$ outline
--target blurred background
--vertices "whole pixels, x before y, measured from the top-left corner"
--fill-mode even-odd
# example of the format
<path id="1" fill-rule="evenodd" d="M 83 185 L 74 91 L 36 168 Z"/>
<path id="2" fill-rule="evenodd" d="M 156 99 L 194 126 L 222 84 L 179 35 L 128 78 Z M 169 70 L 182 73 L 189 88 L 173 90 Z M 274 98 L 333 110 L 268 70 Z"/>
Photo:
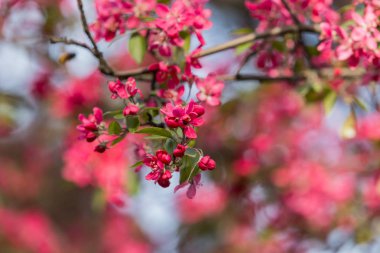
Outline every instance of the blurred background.
<path id="1" fill-rule="evenodd" d="M 116 147 L 111 154 L 97 154 L 85 143 L 77 140 L 78 134 L 75 128 L 78 113 L 89 113 L 94 106 L 111 109 L 115 107 L 107 90 L 107 81 L 97 70 L 97 61 L 88 52 L 77 47 L 48 44 L 48 36 L 59 35 L 85 41 L 75 0 L 0 0 L 0 253 L 7 253 L 98 253 L 129 253 L 256 252 L 272 253 L 291 252 L 353 252 L 380 253 L 380 242 L 377 238 L 380 228 L 379 212 L 380 202 L 378 135 L 362 137 L 361 132 L 375 131 L 380 125 L 379 115 L 358 111 L 357 115 L 363 117 L 361 128 L 356 129 L 350 120 L 351 110 L 343 101 L 338 101 L 326 117 L 319 97 L 307 97 L 283 84 L 265 85 L 252 81 L 226 83 L 221 108 L 208 108 L 207 125 L 200 130 L 199 145 L 218 162 L 217 170 L 202 178 L 202 184 L 193 200 L 188 200 L 183 192 L 173 193 L 175 182 L 167 190 L 141 179 L 146 175 L 129 168 L 134 162 L 135 139 L 128 139 Z M 234 38 L 236 28 L 256 26 L 242 0 L 213 0 L 207 5 L 212 11 L 213 28 L 204 33 L 208 48 Z M 124 70 L 138 66 L 128 54 L 127 39 L 122 37 L 109 44 L 101 42 L 99 46 L 115 68 Z M 198 75 L 205 76 L 210 72 L 231 73 L 237 69 L 240 56 L 232 50 L 202 59 L 203 68 Z M 115 187 L 124 187 L 127 193 L 120 196 L 122 204 L 108 203 L 106 194 Z M 96 18 L 93 1 L 84 1 L 86 13 L 90 22 Z M 258 73 L 254 57 L 243 70 Z M 362 91 L 363 102 L 372 103 L 372 95 Z M 76 55 L 72 60 L 62 63 L 62 55 Z M 142 65 L 148 65 L 152 60 L 147 58 Z M 142 89 L 150 84 L 140 83 Z"/>

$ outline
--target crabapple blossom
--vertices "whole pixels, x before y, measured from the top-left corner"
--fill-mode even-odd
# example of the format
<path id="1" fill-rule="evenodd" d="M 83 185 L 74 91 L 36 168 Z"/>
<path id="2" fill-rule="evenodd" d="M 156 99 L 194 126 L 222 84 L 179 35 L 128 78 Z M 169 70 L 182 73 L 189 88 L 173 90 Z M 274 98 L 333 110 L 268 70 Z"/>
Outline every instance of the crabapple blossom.
<path id="1" fill-rule="evenodd" d="M 196 132 L 193 127 L 201 126 L 204 122 L 201 117 L 204 113 L 204 109 L 202 105 L 197 104 L 192 100 L 188 105 L 184 106 L 180 105 L 174 105 L 171 103 L 167 103 L 164 108 L 161 109 L 161 111 L 165 116 L 165 123 L 171 128 L 176 128 L 180 127 L 183 131 L 185 136 L 188 138 L 193 139 L 197 138 Z"/>

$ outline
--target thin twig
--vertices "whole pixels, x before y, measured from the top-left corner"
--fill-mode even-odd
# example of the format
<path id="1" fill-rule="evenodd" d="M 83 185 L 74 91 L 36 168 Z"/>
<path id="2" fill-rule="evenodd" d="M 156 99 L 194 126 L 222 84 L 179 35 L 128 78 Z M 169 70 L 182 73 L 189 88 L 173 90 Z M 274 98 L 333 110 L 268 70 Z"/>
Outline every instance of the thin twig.
<path id="1" fill-rule="evenodd" d="M 237 38 L 216 46 L 204 50 L 199 53 L 196 57 L 200 58 L 227 50 L 252 41 L 273 37 L 283 36 L 283 35 L 291 33 L 297 33 L 300 31 L 306 32 L 319 33 L 320 31 L 319 27 L 315 26 L 308 26 L 304 25 L 299 27 L 297 26 L 293 26 L 282 28 L 274 28 L 266 32 L 257 34 L 255 33 L 251 33 L 241 37 Z M 150 70 L 146 67 L 142 67 L 122 72 L 116 72 L 110 68 L 100 52 L 96 54 L 96 49 L 94 46 L 94 55 L 99 61 L 99 69 L 103 74 L 121 79 L 126 79 L 129 77 L 134 77 L 151 73 L 154 71 Z M 87 20 L 82 18 L 82 23 L 87 25 Z M 88 28 L 84 30 L 89 32 Z M 81 3 L 81 0 L 77 1 Z M 90 36 L 92 38 L 91 33 Z"/>
<path id="2" fill-rule="evenodd" d="M 285 76 L 271 77 L 263 75 L 247 74 L 238 74 L 236 75 L 227 75 L 219 76 L 218 79 L 225 81 L 241 81 L 252 80 L 259 81 L 276 82 L 280 81 L 293 82 L 304 80 L 307 78 L 304 76 Z"/>
<path id="3" fill-rule="evenodd" d="M 281 0 L 282 4 L 283 4 L 287 11 L 290 15 L 293 21 L 297 26 L 301 26 L 302 24 L 295 13 L 294 12 L 289 5 L 286 0 Z"/>
<path id="4" fill-rule="evenodd" d="M 115 73 L 104 58 L 102 53 L 99 49 L 94 39 L 91 34 L 85 14 L 82 0 L 77 0 L 78 8 L 79 8 L 82 26 L 84 31 L 91 43 L 93 48 L 93 52 L 94 56 L 98 59 L 99 63 L 99 68 L 103 74 L 112 75 Z"/>
<path id="5" fill-rule="evenodd" d="M 283 28 L 274 28 L 266 32 L 260 33 L 261 34 L 251 33 L 246 35 L 230 41 L 208 49 L 202 51 L 195 57 L 204 57 L 209 55 L 227 50 L 233 48 L 235 48 L 240 45 L 250 42 L 262 39 L 266 39 L 266 38 L 282 36 L 286 34 L 293 33 L 303 32 L 320 33 L 320 29 L 316 26 L 303 25 L 299 26 L 291 26 Z"/>
<path id="6" fill-rule="evenodd" d="M 84 43 L 71 39 L 70 39 L 63 37 L 50 37 L 49 40 L 51 44 L 55 44 L 60 43 L 68 45 L 73 45 L 81 47 L 89 51 L 93 54 L 94 54 L 93 49 L 91 47 Z"/>

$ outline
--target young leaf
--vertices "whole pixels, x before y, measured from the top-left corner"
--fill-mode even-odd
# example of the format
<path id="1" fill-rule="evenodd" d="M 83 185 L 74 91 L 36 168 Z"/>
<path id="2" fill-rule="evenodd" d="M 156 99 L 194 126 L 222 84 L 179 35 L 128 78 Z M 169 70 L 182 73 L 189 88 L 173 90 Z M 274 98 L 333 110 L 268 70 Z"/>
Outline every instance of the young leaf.
<path id="1" fill-rule="evenodd" d="M 362 110 L 367 111 L 368 111 L 368 107 L 364 101 L 358 97 L 354 97 L 354 101 Z"/>
<path id="2" fill-rule="evenodd" d="M 122 110 L 116 110 L 114 111 L 108 111 L 103 114 L 103 116 L 111 115 L 114 116 L 120 114 L 122 114 Z"/>
<path id="3" fill-rule="evenodd" d="M 120 125 L 117 121 L 112 121 L 114 122 L 111 122 L 108 128 L 108 133 L 111 135 L 117 135 L 121 133 L 122 129 Z"/>
<path id="4" fill-rule="evenodd" d="M 143 165 L 143 161 L 139 161 L 137 162 L 131 166 L 129 167 L 133 169 L 142 165 Z"/>
<path id="5" fill-rule="evenodd" d="M 349 116 L 345 121 L 343 126 L 341 130 L 341 136 L 348 139 L 352 138 L 356 136 L 356 120 L 355 115 L 351 112 Z"/>
<path id="6" fill-rule="evenodd" d="M 336 92 L 332 91 L 330 91 L 325 97 L 323 101 L 324 109 L 326 114 L 330 113 L 335 104 L 337 100 L 337 96 Z"/>
<path id="7" fill-rule="evenodd" d="M 120 136 L 112 141 L 111 145 L 113 146 L 117 144 L 122 141 L 125 137 L 125 135 L 121 135 L 123 136 Z"/>
<path id="8" fill-rule="evenodd" d="M 139 118 L 135 116 L 129 116 L 126 118 L 126 122 L 128 131 L 133 133 L 136 132 L 140 125 Z"/>
<path id="9" fill-rule="evenodd" d="M 182 163 L 180 167 L 180 180 L 179 184 L 181 184 L 187 181 L 190 181 L 199 171 L 197 164 L 199 161 L 201 156 L 199 152 L 194 149 L 185 154 L 182 159 Z"/>
<path id="10" fill-rule="evenodd" d="M 118 120 L 126 118 L 125 117 L 123 113 L 118 113 L 120 114 L 115 114 L 113 117 L 113 118 Z"/>
<path id="11" fill-rule="evenodd" d="M 134 196 L 135 195 L 139 192 L 140 186 L 138 175 L 134 172 L 130 170 L 128 170 L 127 173 L 127 183 L 126 185 L 127 191 L 130 196 Z"/>
<path id="12" fill-rule="evenodd" d="M 235 50 L 237 55 L 239 55 L 245 52 L 250 49 L 253 44 L 252 42 L 247 42 L 249 43 L 245 43 L 241 45 L 237 46 Z"/>
<path id="13" fill-rule="evenodd" d="M 129 41 L 129 52 L 135 61 L 139 64 L 141 64 L 143 60 L 147 49 L 147 45 L 146 38 L 139 34 L 139 33 L 136 32 L 132 34 Z"/>
<path id="14" fill-rule="evenodd" d="M 184 42 L 183 48 L 186 53 L 189 52 L 191 44 L 191 36 L 189 32 L 185 31 L 181 31 L 180 34 L 181 38 L 185 41 Z"/>
<path id="15" fill-rule="evenodd" d="M 165 150 L 169 153 L 172 154 L 174 150 L 176 147 L 176 143 L 173 139 L 169 138 L 168 138 L 165 143 L 164 146 Z"/>
<path id="16" fill-rule="evenodd" d="M 285 42 L 284 41 L 280 41 L 276 40 L 272 42 L 272 47 L 278 51 L 281 52 L 285 52 L 286 50 Z"/>
<path id="17" fill-rule="evenodd" d="M 145 127 L 147 128 L 143 128 L 135 132 L 136 133 L 145 134 L 149 134 L 154 135 L 161 136 L 169 138 L 172 138 L 172 134 L 167 130 L 163 128 L 153 127 Z"/>
<path id="18" fill-rule="evenodd" d="M 244 27 L 246 28 L 240 28 L 233 31 L 233 34 L 236 35 L 245 35 L 253 32 L 254 31 L 250 28 Z"/>

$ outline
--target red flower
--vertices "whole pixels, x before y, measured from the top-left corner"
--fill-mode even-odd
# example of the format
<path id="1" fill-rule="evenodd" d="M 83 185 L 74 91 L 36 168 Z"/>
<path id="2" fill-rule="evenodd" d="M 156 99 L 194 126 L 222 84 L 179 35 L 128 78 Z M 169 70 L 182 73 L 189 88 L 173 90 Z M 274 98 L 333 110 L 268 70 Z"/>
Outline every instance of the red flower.
<path id="1" fill-rule="evenodd" d="M 152 171 L 144 178 L 147 180 L 153 180 L 159 184 L 160 186 L 165 188 L 169 186 L 170 184 L 169 180 L 172 176 L 170 171 L 166 170 L 165 169 L 165 165 L 166 165 L 170 164 L 171 160 L 171 156 L 164 150 L 158 150 L 155 156 L 151 155 L 152 154 L 147 154 L 144 160 L 143 159 L 144 164 L 152 169 Z"/>
<path id="2" fill-rule="evenodd" d="M 224 88 L 224 83 L 216 78 L 216 76 L 212 74 L 210 74 L 207 78 L 203 79 L 199 79 L 196 81 L 196 85 L 199 90 L 198 94 L 197 92 L 197 97 L 200 101 L 205 102 L 212 106 L 215 106 L 220 105 L 221 101 L 220 100 L 221 95 Z"/>
<path id="3" fill-rule="evenodd" d="M 142 94 L 140 89 L 136 88 L 136 83 L 134 78 L 130 77 L 126 82 L 126 84 L 123 84 L 120 80 L 114 81 L 109 82 L 109 89 L 112 93 L 111 98 L 114 99 L 120 98 L 125 99 L 129 99 L 127 98 L 134 97 L 138 92 L 142 98 Z"/>
<path id="4" fill-rule="evenodd" d="M 96 139 L 98 135 L 97 134 L 98 128 L 101 123 L 103 119 L 103 113 L 101 109 L 97 107 L 93 107 L 93 114 L 90 114 L 87 118 L 82 114 L 80 114 L 78 118 L 82 123 L 83 124 L 77 126 L 77 128 L 81 133 L 82 131 L 82 137 L 86 139 L 88 142 L 92 142 Z"/>
<path id="5" fill-rule="evenodd" d="M 213 159 L 212 160 L 210 156 L 205 156 L 199 161 L 198 165 L 201 170 L 214 170 L 216 167 L 216 163 Z"/>
<path id="6" fill-rule="evenodd" d="M 129 104 L 131 105 L 128 105 L 124 108 L 123 113 L 124 116 L 131 115 L 136 115 L 138 113 L 139 109 L 139 107 L 133 104 Z"/>
<path id="7" fill-rule="evenodd" d="M 183 129 L 184 133 L 187 138 L 194 139 L 198 137 L 195 131 L 192 126 L 200 126 L 205 122 L 201 117 L 204 113 L 204 108 L 200 105 L 196 104 L 193 100 L 188 105 L 184 106 L 180 105 L 174 105 L 170 103 L 166 104 L 166 105 L 162 110 L 161 108 L 161 112 L 166 115 L 165 120 L 166 124 L 171 128 L 175 128 L 179 127 Z"/>
<path id="8" fill-rule="evenodd" d="M 170 178 L 172 178 L 172 175 L 170 171 L 166 170 L 161 176 L 159 180 L 157 181 L 160 186 L 164 188 L 166 188 L 170 186 Z"/>
<path id="9" fill-rule="evenodd" d="M 104 153 L 106 151 L 107 147 L 105 144 L 100 144 L 96 146 L 94 150 L 96 152 L 100 153 Z"/>
<path id="10" fill-rule="evenodd" d="M 171 156 L 164 150 L 158 150 L 156 153 L 156 155 L 158 159 L 159 160 L 163 163 L 166 164 L 170 164 L 171 160 Z"/>
<path id="11" fill-rule="evenodd" d="M 185 152 L 187 148 L 186 146 L 179 144 L 178 144 L 176 148 L 173 152 L 174 157 L 183 157 Z"/>

